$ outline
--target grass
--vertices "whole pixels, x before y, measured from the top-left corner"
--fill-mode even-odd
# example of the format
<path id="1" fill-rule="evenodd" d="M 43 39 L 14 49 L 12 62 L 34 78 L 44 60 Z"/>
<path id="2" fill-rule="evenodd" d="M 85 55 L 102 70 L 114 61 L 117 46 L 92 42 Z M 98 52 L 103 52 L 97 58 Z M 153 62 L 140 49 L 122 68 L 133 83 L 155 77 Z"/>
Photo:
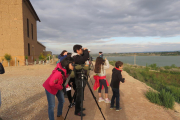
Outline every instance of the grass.
<path id="1" fill-rule="evenodd" d="M 159 92 L 159 96 L 158 96 L 160 100 L 157 99 L 157 95 L 154 95 L 151 90 L 149 94 L 148 92 L 146 96 L 149 100 L 151 98 L 153 100 L 150 100 L 152 102 L 161 105 L 165 106 L 167 108 L 171 108 L 172 110 L 172 105 L 174 105 L 174 103 L 167 103 L 173 101 L 172 99 L 173 99 L 177 102 L 180 103 L 180 69 L 174 65 L 172 65 L 168 67 L 167 66 L 159 68 L 156 64 L 154 64 L 144 67 L 140 66 L 136 66 L 127 64 L 124 64 L 124 68 L 123 69 L 133 77 L 145 83 L 149 86 L 158 91 Z M 114 65 L 116 61 L 110 61 L 110 64 L 114 66 Z M 166 96 L 172 96 L 173 98 L 170 97 L 170 98 Z M 155 71 L 150 71 L 153 70 Z M 148 96 L 150 97 L 147 97 Z"/>

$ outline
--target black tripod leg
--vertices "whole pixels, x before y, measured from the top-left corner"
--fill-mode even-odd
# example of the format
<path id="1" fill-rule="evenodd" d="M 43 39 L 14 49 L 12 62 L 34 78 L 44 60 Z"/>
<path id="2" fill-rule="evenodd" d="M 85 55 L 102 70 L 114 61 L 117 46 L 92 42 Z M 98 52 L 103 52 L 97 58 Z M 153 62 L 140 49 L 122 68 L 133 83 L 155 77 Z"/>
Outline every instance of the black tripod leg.
<path id="1" fill-rule="evenodd" d="M 87 80 L 87 84 L 92 95 L 100 111 L 104 119 L 105 120 L 106 120 L 104 116 L 98 103 L 95 96 L 94 95 L 92 90 Z"/>
<path id="2" fill-rule="evenodd" d="M 70 102 L 70 106 L 69 104 L 68 109 L 65 117 L 64 120 L 66 120 L 66 118 L 68 114 L 71 104 Z M 76 91 L 75 91 L 73 96 L 72 101 L 74 100 L 76 93 Z"/>
<path id="3" fill-rule="evenodd" d="M 84 84 L 83 86 L 84 82 L 83 84 L 84 80 L 82 80 L 82 86 L 81 90 L 82 88 L 81 94 L 82 92 L 81 97 L 81 120 L 83 120 L 83 104 L 84 94 L 83 90 L 84 92 L 84 86 L 83 88 Z"/>

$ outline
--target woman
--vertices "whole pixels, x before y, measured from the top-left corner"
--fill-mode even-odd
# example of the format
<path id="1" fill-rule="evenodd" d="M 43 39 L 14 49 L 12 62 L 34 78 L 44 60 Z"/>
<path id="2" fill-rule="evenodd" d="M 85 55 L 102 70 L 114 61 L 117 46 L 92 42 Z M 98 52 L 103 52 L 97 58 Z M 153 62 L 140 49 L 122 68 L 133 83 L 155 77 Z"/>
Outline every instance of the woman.
<path id="1" fill-rule="evenodd" d="M 59 56 L 58 57 L 58 58 L 60 62 L 66 57 L 67 57 L 67 53 L 69 53 L 65 50 L 63 50 Z"/>
<path id="2" fill-rule="evenodd" d="M 57 117 L 61 117 L 59 118 L 64 119 L 62 116 L 62 112 L 64 101 L 63 87 L 63 82 L 65 82 L 65 81 L 68 76 L 68 75 L 73 68 L 72 63 L 74 62 L 72 58 L 70 57 L 66 57 L 66 58 L 59 63 L 58 63 L 56 68 L 52 71 L 52 73 L 48 79 L 44 82 L 43 86 L 45 89 L 47 97 L 48 103 L 48 112 L 49 118 L 50 120 L 54 120 L 54 116 L 55 100 L 55 95 L 57 98 L 59 103 L 58 104 Z"/>
<path id="3" fill-rule="evenodd" d="M 94 76 L 95 81 L 94 90 L 97 90 L 98 89 L 99 96 L 99 100 L 97 101 L 101 102 L 104 101 L 106 103 L 110 103 L 110 100 L 108 98 L 108 89 L 109 85 L 107 80 L 106 79 L 106 73 L 105 69 L 108 69 L 109 67 L 109 62 L 106 58 L 104 61 L 102 57 L 97 57 L 95 65 L 95 69 L 94 72 L 98 74 Z M 102 90 L 104 86 L 105 88 L 105 99 L 102 98 L 101 93 L 101 88 Z"/>

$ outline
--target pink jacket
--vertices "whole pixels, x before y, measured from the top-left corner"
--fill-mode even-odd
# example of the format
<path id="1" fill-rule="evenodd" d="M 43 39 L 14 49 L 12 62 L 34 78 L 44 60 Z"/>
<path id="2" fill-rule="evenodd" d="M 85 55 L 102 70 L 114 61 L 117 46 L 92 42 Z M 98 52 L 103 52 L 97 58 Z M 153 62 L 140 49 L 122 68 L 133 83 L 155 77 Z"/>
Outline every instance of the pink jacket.
<path id="1" fill-rule="evenodd" d="M 43 83 L 43 87 L 50 93 L 54 95 L 56 95 L 58 91 L 58 90 L 62 90 L 63 88 L 63 86 L 62 86 L 64 79 L 65 81 L 67 77 L 67 73 L 66 69 L 62 68 L 61 63 L 58 63 L 56 68 L 52 71 L 52 73 L 47 80 Z M 65 74 L 65 76 L 62 75 L 60 71 L 57 70 L 57 68 L 59 68 L 63 70 Z"/>

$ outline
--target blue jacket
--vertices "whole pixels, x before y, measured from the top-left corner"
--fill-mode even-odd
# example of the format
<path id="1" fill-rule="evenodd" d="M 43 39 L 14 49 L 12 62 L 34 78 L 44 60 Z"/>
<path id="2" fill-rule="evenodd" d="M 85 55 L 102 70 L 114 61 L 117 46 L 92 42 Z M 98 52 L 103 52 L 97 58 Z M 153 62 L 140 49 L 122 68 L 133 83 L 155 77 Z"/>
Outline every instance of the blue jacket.
<path id="1" fill-rule="evenodd" d="M 62 56 L 60 55 L 59 54 L 58 58 L 60 61 L 61 62 L 67 55 Z"/>

